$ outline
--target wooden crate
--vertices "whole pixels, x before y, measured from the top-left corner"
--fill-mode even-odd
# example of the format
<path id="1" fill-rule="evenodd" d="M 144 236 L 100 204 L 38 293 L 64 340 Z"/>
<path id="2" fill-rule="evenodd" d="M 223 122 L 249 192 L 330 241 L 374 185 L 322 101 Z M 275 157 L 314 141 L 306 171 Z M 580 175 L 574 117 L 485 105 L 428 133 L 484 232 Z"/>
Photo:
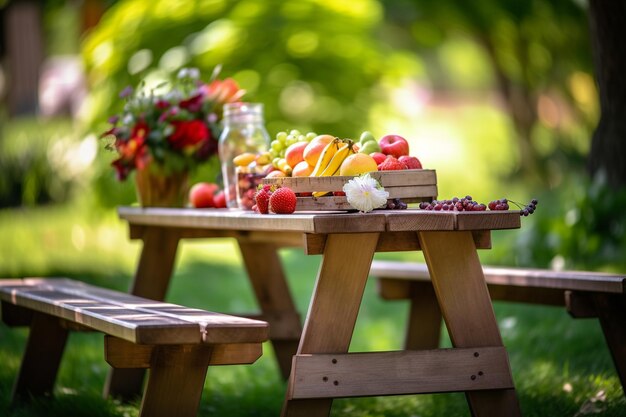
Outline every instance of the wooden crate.
<path id="1" fill-rule="evenodd" d="M 296 211 L 355 210 L 347 201 L 346 196 L 335 196 L 329 193 L 337 191 L 342 191 L 343 185 L 354 177 L 348 176 L 333 176 L 331 177 L 301 177 L 267 178 L 263 180 L 263 184 L 271 184 L 289 187 L 298 195 L 319 191 L 329 191 L 327 195 L 317 198 L 310 196 L 298 196 Z M 398 198 L 407 203 L 412 203 L 431 200 L 437 197 L 436 170 L 418 169 L 416 170 L 382 171 L 369 173 L 373 178 L 377 179 L 389 194 L 389 201 Z"/>

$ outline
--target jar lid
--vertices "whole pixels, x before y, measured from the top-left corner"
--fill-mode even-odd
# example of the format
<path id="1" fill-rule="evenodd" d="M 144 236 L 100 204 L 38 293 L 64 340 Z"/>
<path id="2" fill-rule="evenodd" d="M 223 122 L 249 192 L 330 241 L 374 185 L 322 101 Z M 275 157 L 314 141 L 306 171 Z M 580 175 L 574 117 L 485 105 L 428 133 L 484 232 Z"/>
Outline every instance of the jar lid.
<path id="1" fill-rule="evenodd" d="M 234 103 L 230 103 L 224 104 L 223 108 L 225 117 L 240 116 L 263 116 L 263 103 L 258 103 L 236 102 Z"/>

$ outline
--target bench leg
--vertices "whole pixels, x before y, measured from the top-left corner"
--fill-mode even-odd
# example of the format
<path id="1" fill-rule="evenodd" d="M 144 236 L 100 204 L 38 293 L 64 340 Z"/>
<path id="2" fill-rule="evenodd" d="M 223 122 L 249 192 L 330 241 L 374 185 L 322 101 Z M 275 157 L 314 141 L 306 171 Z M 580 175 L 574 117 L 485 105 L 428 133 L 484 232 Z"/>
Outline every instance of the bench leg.
<path id="1" fill-rule="evenodd" d="M 186 345 L 184 346 L 160 346 L 155 348 L 152 357 L 148 380 L 140 410 L 140 417 L 196 417 L 211 355 L 211 346 L 196 346 Z"/>
<path id="2" fill-rule="evenodd" d="M 247 242 L 240 239 L 238 242 L 247 272 L 250 281 L 261 309 L 270 324 L 270 337 L 282 376 L 287 379 L 290 374 L 292 359 L 297 350 L 301 331 L 299 320 L 287 320 L 285 324 L 289 325 L 288 332 L 292 337 L 277 339 L 272 333 L 272 316 L 298 317 L 298 315 L 275 245 L 263 242 Z"/>
<path id="3" fill-rule="evenodd" d="M 431 282 L 412 282 L 410 286 L 411 295 L 409 319 L 405 343 L 405 348 L 409 350 L 416 350 L 435 349 L 439 347 L 441 332 L 442 315 L 433 286 Z"/>
<path id="4" fill-rule="evenodd" d="M 31 396 L 39 396 L 52 393 L 56 377 L 68 335 L 68 330 L 60 325 L 59 319 L 42 313 L 33 313 L 28 340 L 22 362 L 13 390 L 12 399 L 13 403 L 26 400 Z"/>
<path id="5" fill-rule="evenodd" d="M 608 347 L 610 351 L 619 377 L 624 391 L 626 394 L 626 295 L 594 294 L 594 300 L 598 316 Z"/>
<path id="6" fill-rule="evenodd" d="M 165 298 L 166 293 L 174 266 L 179 239 L 178 234 L 165 228 L 147 228 L 142 236 L 143 245 L 138 266 L 130 292 L 131 294 L 150 299 L 160 301 Z M 111 369 L 108 374 L 103 393 L 104 398 L 112 396 L 125 401 L 130 401 L 140 396 L 145 373 L 144 369 Z"/>

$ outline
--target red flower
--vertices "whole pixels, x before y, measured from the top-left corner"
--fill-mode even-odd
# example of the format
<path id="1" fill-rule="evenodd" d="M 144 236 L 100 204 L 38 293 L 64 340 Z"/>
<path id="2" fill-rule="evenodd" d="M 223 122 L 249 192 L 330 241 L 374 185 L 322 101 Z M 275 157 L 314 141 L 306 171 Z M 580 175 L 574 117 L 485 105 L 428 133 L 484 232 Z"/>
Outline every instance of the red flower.
<path id="1" fill-rule="evenodd" d="M 148 162 L 150 157 L 148 153 L 146 142 L 146 138 L 149 132 L 149 128 L 145 122 L 139 122 L 132 130 L 129 140 L 116 139 L 115 146 L 120 156 L 117 160 L 113 161 L 112 165 L 116 168 L 118 179 L 122 180 L 126 178 L 133 168 L 143 169 Z"/>
<path id="2" fill-rule="evenodd" d="M 173 149 L 180 149 L 199 146 L 198 145 L 210 138 L 210 132 L 207 126 L 201 120 L 191 120 L 189 121 L 173 121 L 172 124 L 175 128 L 175 130 L 168 138 L 168 140 Z"/>
<path id="3" fill-rule="evenodd" d="M 202 93 L 199 93 L 188 99 L 184 100 L 179 103 L 179 107 L 187 110 L 193 113 L 199 112 L 202 108 L 202 101 L 203 97 Z"/>

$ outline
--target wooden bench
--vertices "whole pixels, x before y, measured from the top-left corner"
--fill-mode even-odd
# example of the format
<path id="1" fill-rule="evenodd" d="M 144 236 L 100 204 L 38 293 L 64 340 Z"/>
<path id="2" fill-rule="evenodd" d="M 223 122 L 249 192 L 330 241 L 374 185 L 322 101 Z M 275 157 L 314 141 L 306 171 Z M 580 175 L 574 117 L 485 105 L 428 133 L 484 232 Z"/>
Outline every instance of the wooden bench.
<path id="1" fill-rule="evenodd" d="M 262 343 L 268 339 L 268 326 L 266 322 L 237 317 L 145 299 L 67 279 L 50 279 L 31 278 L 20 280 L 0 280 L 0 295 L 2 319 L 9 326 L 30 325 L 30 332 L 22 363 L 13 390 L 12 399 L 14 403 L 39 395 L 51 394 L 69 330 L 90 330 L 104 333 L 104 358 L 113 368 L 148 368 L 149 375 L 142 399 L 140 416 L 195 416 L 198 409 L 208 365 L 249 364 L 254 362 L 262 355 Z"/>
<path id="2" fill-rule="evenodd" d="M 573 318 L 598 318 L 623 388 L 626 393 L 626 277 L 623 275 L 589 272 L 493 267 L 482 267 L 492 300 L 497 300 L 557 306 L 564 306 Z M 442 316 L 426 264 L 375 260 L 372 264 L 370 275 L 378 278 L 378 287 L 381 297 L 388 300 L 410 299 L 409 321 L 405 343 L 407 349 L 431 349 L 439 346 Z"/>

